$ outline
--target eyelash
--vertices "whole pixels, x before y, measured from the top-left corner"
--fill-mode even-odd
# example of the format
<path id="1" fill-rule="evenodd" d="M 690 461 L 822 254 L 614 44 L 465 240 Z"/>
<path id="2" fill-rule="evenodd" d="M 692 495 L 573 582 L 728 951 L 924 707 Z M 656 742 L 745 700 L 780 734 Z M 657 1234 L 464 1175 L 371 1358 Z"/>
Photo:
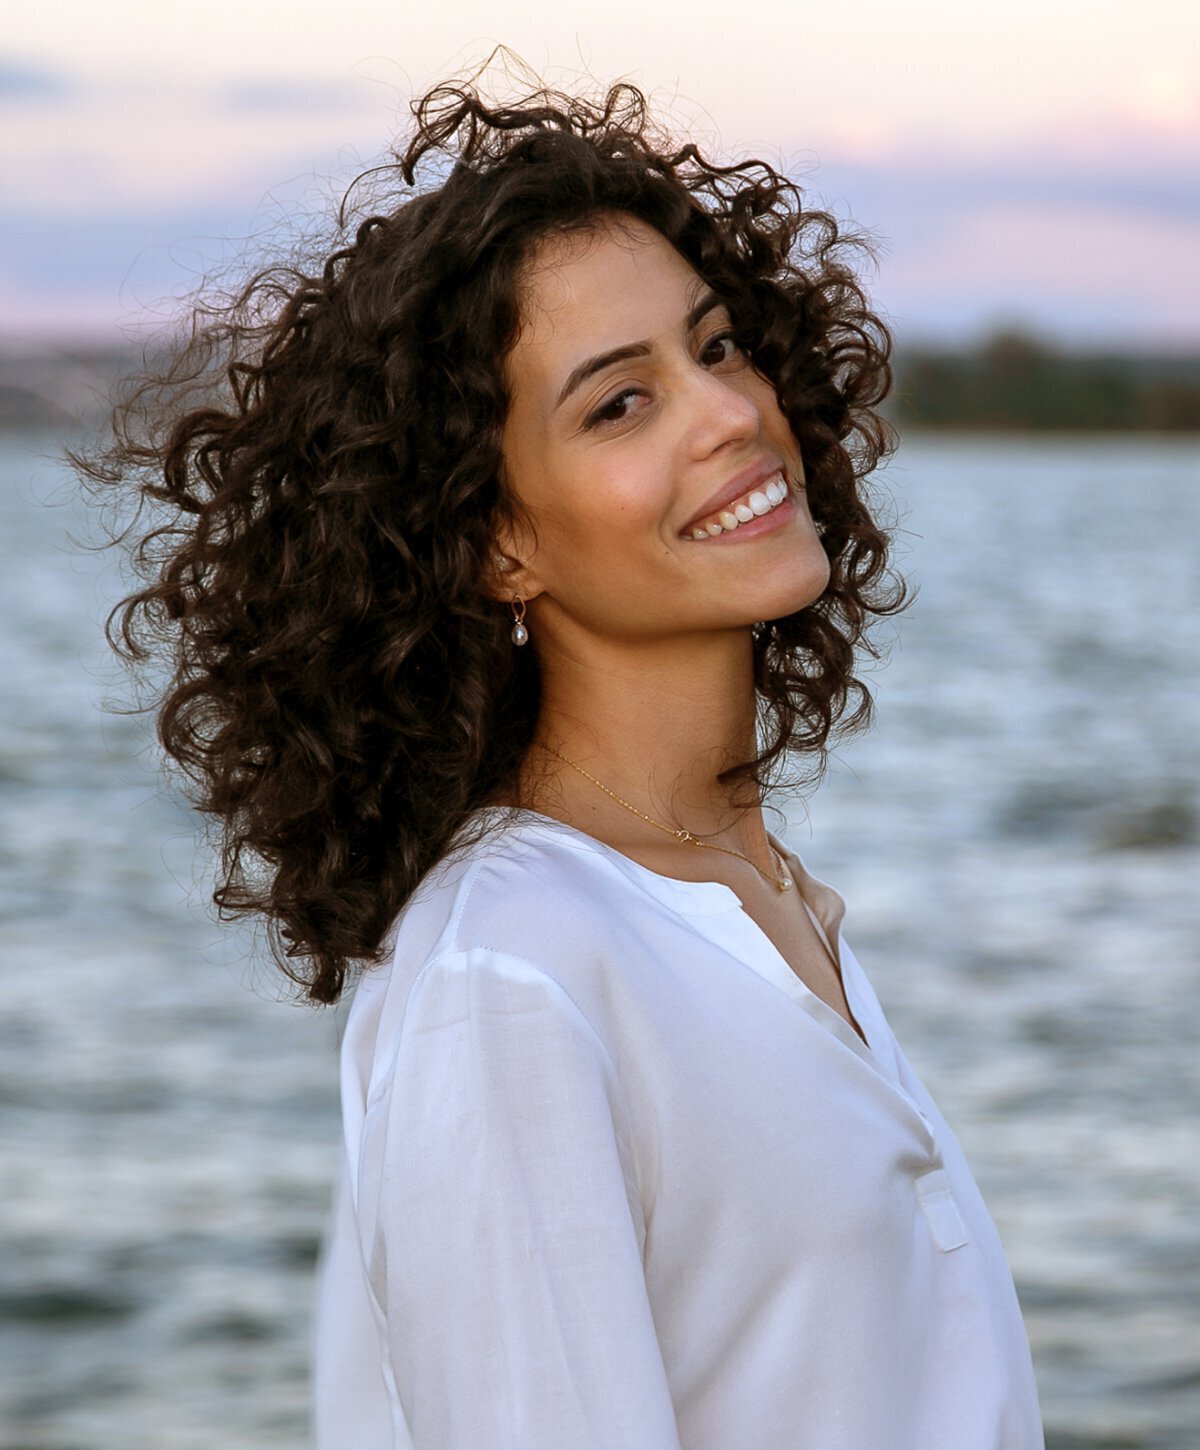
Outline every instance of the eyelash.
<path id="1" fill-rule="evenodd" d="M 602 425 L 607 422 L 616 423 L 623 422 L 623 418 L 605 418 L 605 414 L 624 399 L 637 394 L 640 390 L 631 386 L 622 389 L 597 407 L 585 420 L 584 429 L 589 430 Z M 713 335 L 708 339 L 701 350 L 702 358 L 715 343 L 728 342 L 732 344 L 730 353 L 713 366 L 732 361 L 740 350 L 735 336 L 732 330 L 726 330 Z"/>

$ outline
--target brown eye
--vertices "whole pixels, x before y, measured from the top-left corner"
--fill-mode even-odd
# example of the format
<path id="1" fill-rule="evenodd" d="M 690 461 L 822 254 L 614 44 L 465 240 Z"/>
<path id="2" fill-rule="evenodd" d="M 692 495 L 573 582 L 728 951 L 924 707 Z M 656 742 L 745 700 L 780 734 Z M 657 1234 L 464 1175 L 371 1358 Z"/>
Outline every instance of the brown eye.
<path id="1" fill-rule="evenodd" d="M 732 332 L 725 332 L 715 336 L 706 343 L 702 351 L 702 360 L 710 365 L 715 366 L 731 361 L 739 354 L 740 350 Z"/>
<path id="2" fill-rule="evenodd" d="M 589 429 L 606 422 L 620 422 L 628 415 L 633 401 L 641 394 L 638 389 L 626 388 L 609 399 L 594 411 L 585 421 L 585 427 Z"/>

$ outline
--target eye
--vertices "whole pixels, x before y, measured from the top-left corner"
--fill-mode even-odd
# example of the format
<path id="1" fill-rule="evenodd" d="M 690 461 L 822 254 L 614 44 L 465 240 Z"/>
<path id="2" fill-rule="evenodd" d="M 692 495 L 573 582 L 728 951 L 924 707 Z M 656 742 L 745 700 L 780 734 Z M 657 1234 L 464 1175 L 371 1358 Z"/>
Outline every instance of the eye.
<path id="1" fill-rule="evenodd" d="M 741 358 L 743 353 L 732 331 L 726 331 L 715 335 L 706 342 L 701 351 L 701 360 L 711 366 L 718 366 Z"/>
<path id="2" fill-rule="evenodd" d="M 625 388 L 603 403 L 587 416 L 584 427 L 589 429 L 604 423 L 621 422 L 628 416 L 632 400 L 641 396 L 641 390 L 633 388 Z"/>

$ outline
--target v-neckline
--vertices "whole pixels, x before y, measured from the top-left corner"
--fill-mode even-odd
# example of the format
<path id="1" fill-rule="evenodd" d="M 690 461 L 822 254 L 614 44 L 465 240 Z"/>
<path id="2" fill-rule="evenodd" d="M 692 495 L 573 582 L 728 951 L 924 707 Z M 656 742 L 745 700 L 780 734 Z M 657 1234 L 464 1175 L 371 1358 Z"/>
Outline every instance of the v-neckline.
<path id="1" fill-rule="evenodd" d="M 837 937 L 831 940 L 824 925 L 803 890 L 802 883 L 816 880 L 807 870 L 802 860 L 784 844 L 769 834 L 771 843 L 791 870 L 796 883 L 797 896 L 831 962 L 839 988 L 849 1014 L 849 1019 L 825 1001 L 797 974 L 776 946 L 776 951 L 785 965 L 813 997 L 850 1029 L 854 1036 L 871 1054 L 874 1061 L 878 1056 L 871 1044 L 863 1024 L 861 1009 L 851 998 Z"/>
<path id="2" fill-rule="evenodd" d="M 840 951 L 835 954 L 827 939 L 824 943 L 830 953 L 843 996 L 854 1021 L 849 1020 L 817 994 L 796 972 L 772 939 L 733 893 L 738 903 L 738 915 L 761 942 L 764 956 L 777 970 L 778 981 L 789 996 L 876 1070 L 882 1073 L 882 1062 L 867 1036 L 863 1025 L 861 1008 L 852 998 L 847 982 Z M 769 833 L 769 838 L 792 871 L 800 901 L 811 917 L 820 937 L 826 938 L 825 930 L 803 891 L 804 881 L 817 881 L 794 853 Z"/>

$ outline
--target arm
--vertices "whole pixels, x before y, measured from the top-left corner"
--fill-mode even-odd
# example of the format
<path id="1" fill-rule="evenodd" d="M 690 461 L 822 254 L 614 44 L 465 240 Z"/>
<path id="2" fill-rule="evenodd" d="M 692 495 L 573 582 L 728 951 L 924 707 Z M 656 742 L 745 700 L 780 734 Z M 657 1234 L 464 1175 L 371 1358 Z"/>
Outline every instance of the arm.
<path id="1" fill-rule="evenodd" d="M 375 1227 L 364 1245 L 373 1285 L 384 1306 L 389 1360 L 417 1450 L 679 1450 L 673 1410 L 641 1265 L 644 1231 L 619 1087 L 605 1047 L 564 989 L 547 975 L 513 958 L 478 950 L 433 961 L 413 986 L 391 1070 L 374 1091 L 363 1157 L 360 1208 L 379 1203 Z"/>

